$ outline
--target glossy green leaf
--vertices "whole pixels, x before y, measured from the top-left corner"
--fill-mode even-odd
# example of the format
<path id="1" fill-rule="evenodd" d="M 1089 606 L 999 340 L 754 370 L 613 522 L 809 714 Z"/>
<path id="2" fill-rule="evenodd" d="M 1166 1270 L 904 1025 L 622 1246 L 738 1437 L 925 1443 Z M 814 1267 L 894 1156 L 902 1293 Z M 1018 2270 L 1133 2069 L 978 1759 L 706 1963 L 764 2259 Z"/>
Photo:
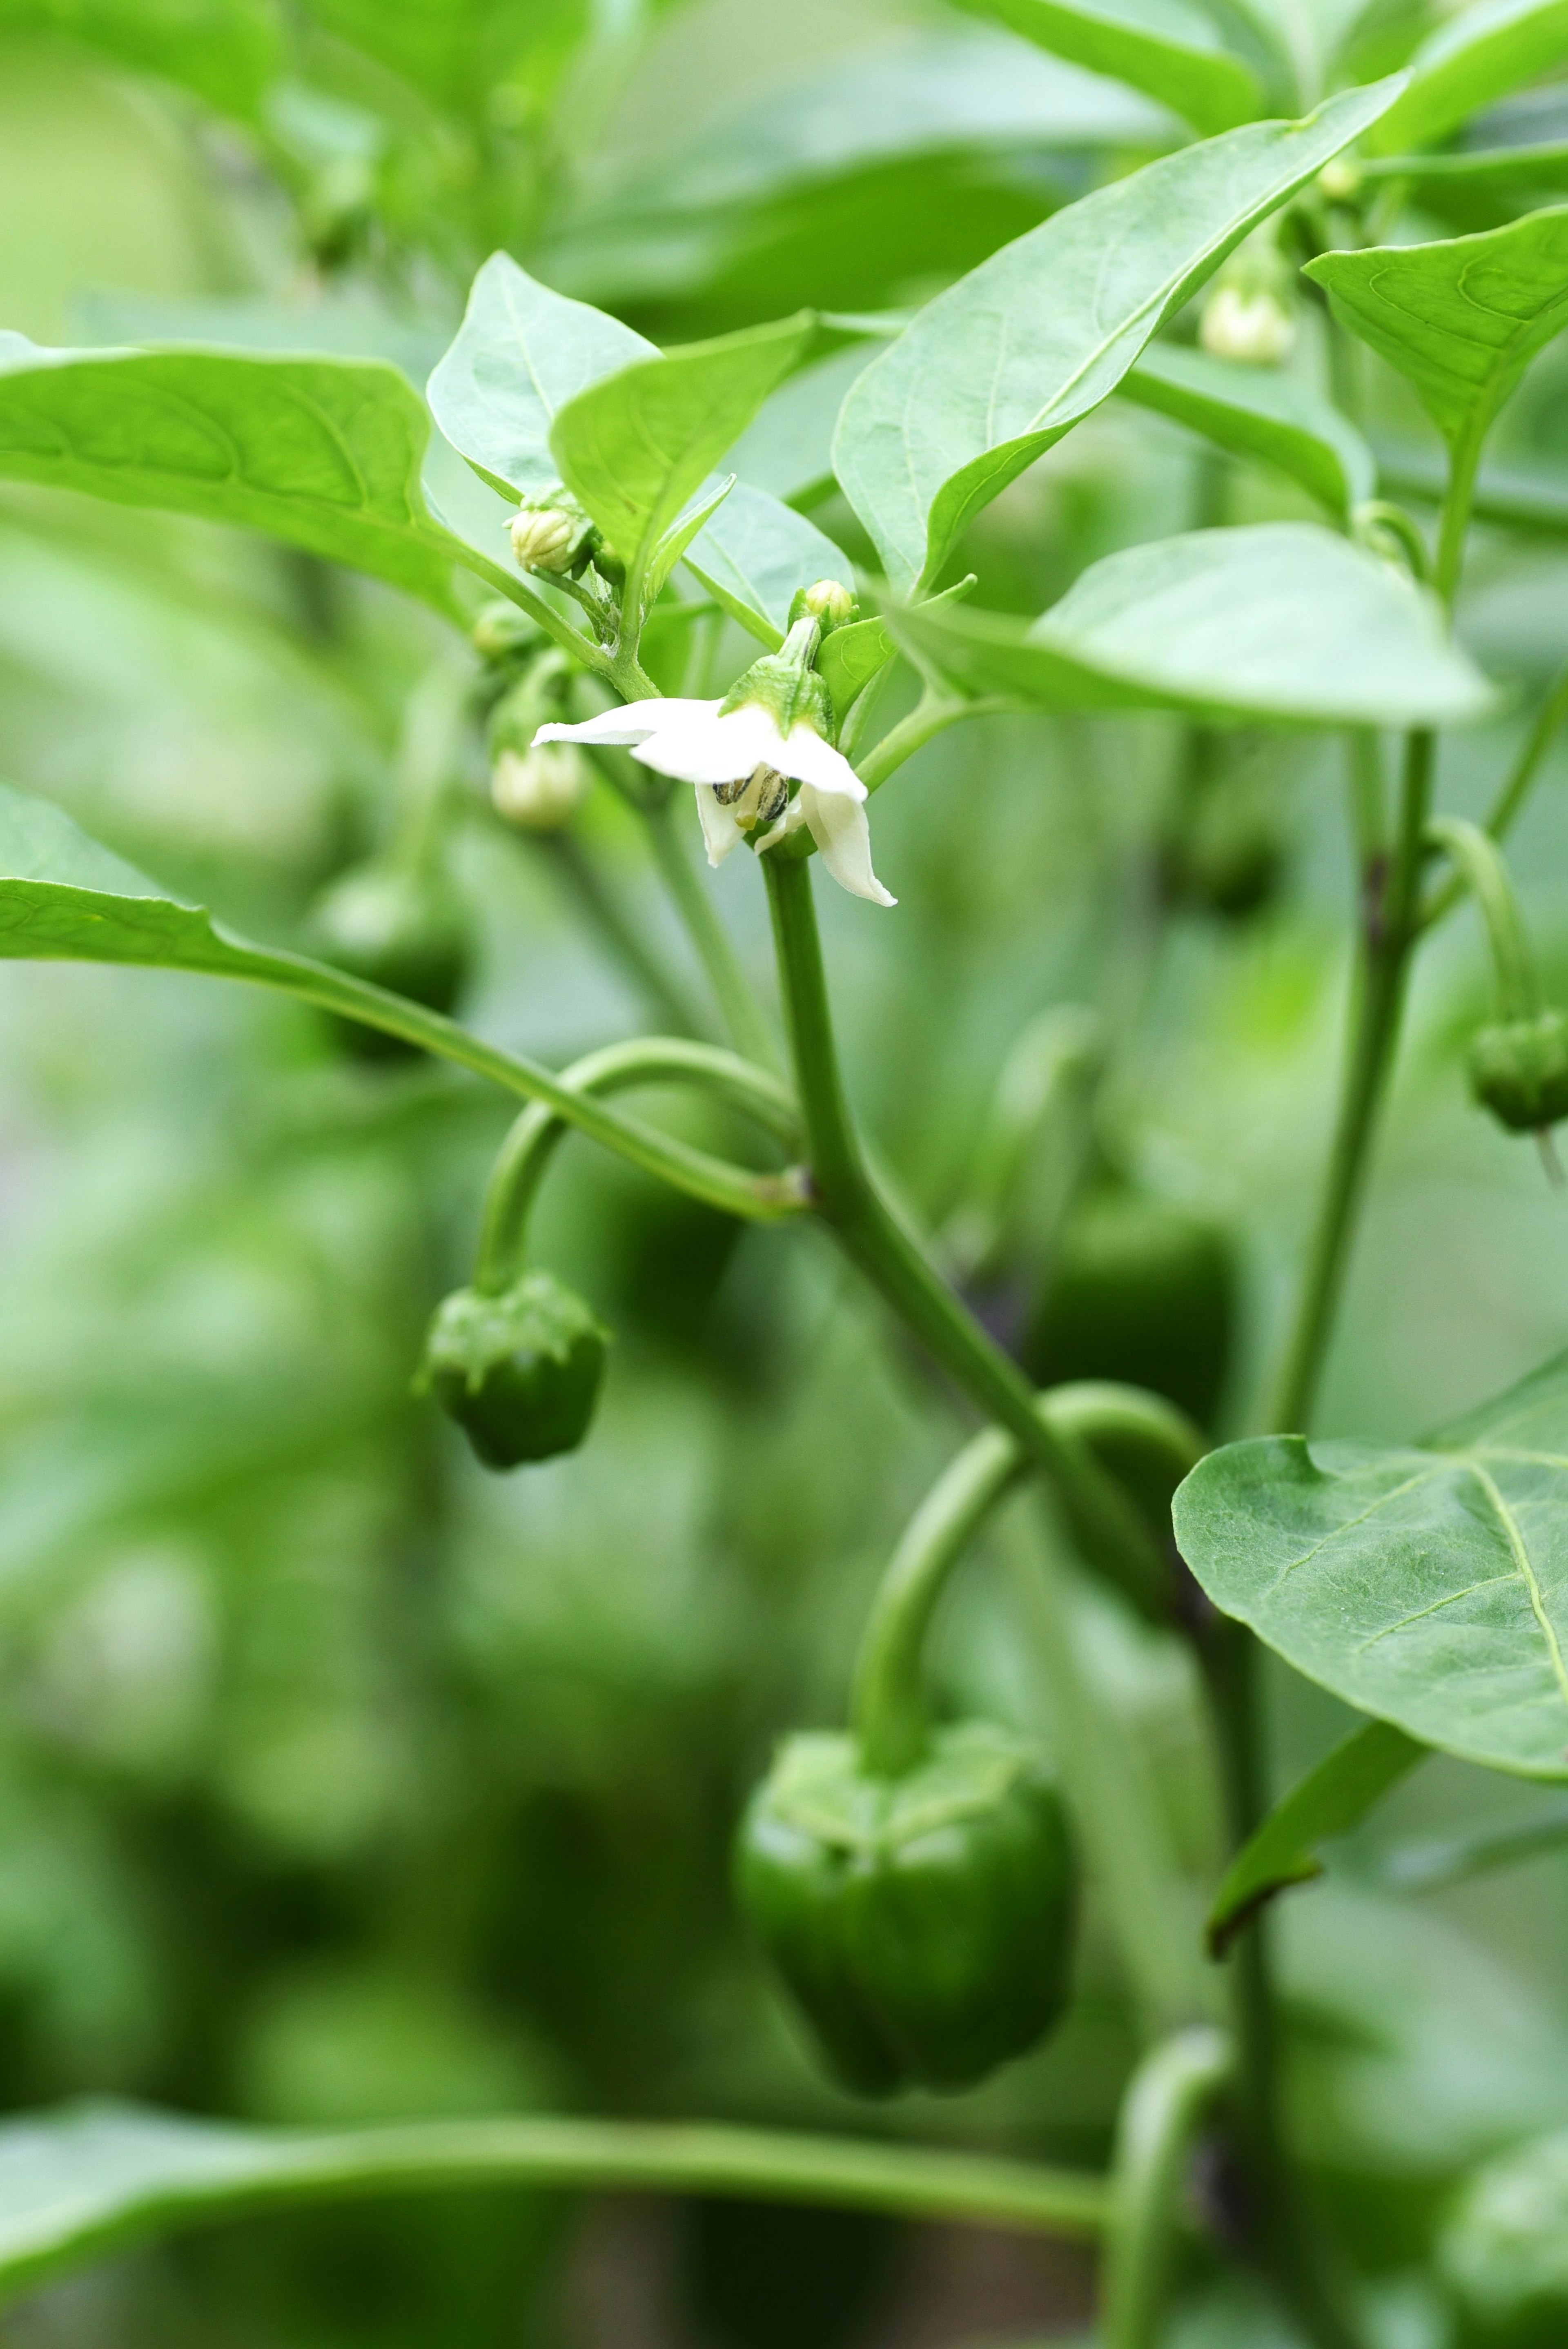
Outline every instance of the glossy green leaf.
<path id="1" fill-rule="evenodd" d="M 1308 264 L 1308 274 L 1326 288 L 1340 318 L 1411 382 L 1449 445 L 1457 475 L 1472 471 L 1490 428 L 1532 360 L 1568 323 L 1568 206 L 1543 211 L 1482 235 L 1421 245 L 1324 254 Z"/>
<path id="2" fill-rule="evenodd" d="M 430 421 L 419 398 L 395 367 L 374 360 L 268 357 L 192 348 L 161 352 L 90 353 L 43 350 L 11 336 L 0 353 L 0 476 L 88 493 L 132 506 L 159 507 L 260 531 L 373 574 L 455 616 L 452 565 L 476 558 L 431 516 L 420 486 Z"/>
<path id="3" fill-rule="evenodd" d="M 127 2243 L 154 2240 L 235 2215 L 359 2197 L 504 2187 L 636 2189 L 838 2205 L 1092 2237 L 1103 2223 L 1106 2192 L 1097 2178 L 1029 2163 L 867 2141 L 698 2124 L 648 2124 L 557 2116 L 498 2117 L 318 2133 L 247 2128 L 133 2106 L 92 2104 L 18 2116 L 0 2125 L 0 2292 L 7 2295 L 90 2264 Z"/>
<path id="4" fill-rule="evenodd" d="M 1355 505 L 1376 495 L 1376 468 L 1371 450 L 1356 429 L 1310 384 L 1276 367 L 1242 365 L 1185 347 L 1156 343 L 1148 347 L 1120 385 L 1120 396 L 1169 418 L 1240 456 L 1273 465 L 1291 476 L 1342 521 Z"/>
<path id="5" fill-rule="evenodd" d="M 0 34 L 63 36 L 120 65 L 166 79 L 192 90 L 219 111 L 240 119 L 255 119 L 267 88 L 284 66 L 285 47 L 280 13 L 265 0 L 0 0 Z"/>
<path id="6" fill-rule="evenodd" d="M 1047 709 L 1172 707 L 1211 716 L 1267 718 L 1311 724 L 1399 726 L 1457 723 L 1484 716 L 1492 706 L 1490 688 L 1467 656 L 1449 641 L 1436 601 L 1401 573 L 1328 530 L 1306 523 L 1197 533 L 1123 551 L 1090 568 L 1057 605 L 1031 626 L 955 605 L 888 608 L 884 618 L 897 641 L 935 662 L 961 689 L 976 694 L 1004 694 Z"/>
<path id="7" fill-rule="evenodd" d="M 934 301 L 856 383 L 846 400 L 834 445 L 835 470 L 900 594 L 935 578 L 969 523 L 1001 490 L 1116 389 L 1164 320 L 1184 303 L 1241 239 L 1380 116 L 1398 90 L 1397 81 L 1333 98 L 1303 125 L 1255 124 L 1166 158 L 1087 197 L 997 254 Z"/>
<path id="8" fill-rule="evenodd" d="M 739 482 L 685 554 L 685 564 L 738 623 L 772 649 L 782 642 L 791 603 L 798 590 L 830 577 L 853 587 L 853 566 L 839 548 L 803 515 L 745 481 Z"/>
<path id="9" fill-rule="evenodd" d="M 1496 1768 L 1547 1779 L 1568 1775 L 1568 1355 L 1560 1357 L 1496 1402 L 1417 1448 L 1274 1437 L 1229 1445 L 1205 1460 L 1178 1493 L 1174 1519 L 1181 1554 L 1216 1606 L 1245 1622 L 1307 1676 L 1427 1744 Z"/>
<path id="10" fill-rule="evenodd" d="M 1202 133 L 1220 132 L 1251 119 L 1263 110 L 1262 87 L 1247 65 L 1226 47 L 1210 16 L 1190 0 L 959 0 L 970 13 L 994 18 L 1055 55 L 1141 89 L 1174 109 Z"/>
<path id="11" fill-rule="evenodd" d="M 579 393 L 557 411 L 549 440 L 559 473 L 628 566 L 628 594 L 634 594 L 653 547 L 780 382 L 798 363 L 815 328 L 810 315 L 691 346 L 626 367 Z"/>
<path id="12" fill-rule="evenodd" d="M 430 377 L 426 397 L 441 432 L 481 475 L 500 491 L 524 493 L 550 488 L 561 478 L 549 440 L 558 409 L 596 382 L 639 359 L 657 357 L 656 347 L 617 319 L 540 285 L 503 252 L 486 261 L 474 278 L 460 332 Z"/>
<path id="13" fill-rule="evenodd" d="M 1568 61 L 1568 0 L 1472 0 L 1418 47 L 1410 61 L 1410 84 L 1403 98 L 1384 118 L 1367 142 L 1374 150 L 1390 154 L 1432 142 L 1497 99 Z"/>
<path id="14" fill-rule="evenodd" d="M 1350 1734 L 1276 1806 L 1229 1866 L 1209 1912 L 1208 1933 L 1211 1955 L 1221 1956 L 1234 1935 L 1265 1902 L 1288 1887 L 1311 1880 L 1324 1872 L 1317 1847 L 1352 1829 L 1396 1783 L 1424 1757 L 1428 1749 L 1386 1722 L 1374 1721 Z"/>

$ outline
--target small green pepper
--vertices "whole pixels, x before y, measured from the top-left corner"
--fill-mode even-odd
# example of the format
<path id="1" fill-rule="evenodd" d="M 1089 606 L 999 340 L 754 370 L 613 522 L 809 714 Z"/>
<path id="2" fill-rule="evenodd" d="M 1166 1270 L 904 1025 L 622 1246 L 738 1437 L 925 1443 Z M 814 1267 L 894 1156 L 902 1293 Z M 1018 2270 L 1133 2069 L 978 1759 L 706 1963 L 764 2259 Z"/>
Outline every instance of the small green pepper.
<path id="1" fill-rule="evenodd" d="M 1237 1306 L 1235 1265 L 1225 1232 L 1210 1219 L 1144 1192 L 1119 1177 L 1107 1177 L 1088 1187 L 1069 1213 L 1020 1353 L 1030 1376 L 1043 1388 L 1079 1381 L 1117 1381 L 1159 1392 L 1203 1425 L 1210 1423 L 1221 1395 L 1231 1351 Z"/>
<path id="2" fill-rule="evenodd" d="M 894 1778 L 869 1773 L 857 1741 L 845 1734 L 805 1734 L 787 1740 L 743 1818 L 736 1853 L 737 1894 L 767 1954 L 799 2005 L 830 2069 L 845 2086 L 864 2095 L 887 2095 L 907 2087 L 960 2091 L 1032 2046 L 1058 2017 L 1066 2000 L 1076 1875 L 1059 1795 L 1037 1752 L 998 1727 L 973 1721 L 935 1732 L 915 1765 Z"/>
<path id="3" fill-rule="evenodd" d="M 1529 1017 L 1510 1019 L 1483 1028 L 1473 1039 L 1469 1057 L 1469 1077 L 1474 1095 L 1508 1130 L 1518 1133 L 1545 1130 L 1568 1115 L 1568 1015 L 1558 1009 L 1545 1009 Z"/>
<path id="4" fill-rule="evenodd" d="M 345 872 L 317 901 L 305 924 L 307 949 L 337 968 L 444 1014 L 452 1010 L 462 994 L 471 965 L 469 928 L 461 897 L 443 878 L 373 862 Z M 333 1022 L 347 1046 L 363 1057 L 381 1059 L 404 1055 L 417 1048 L 356 1021 Z"/>
<path id="5" fill-rule="evenodd" d="M 584 1300 L 545 1272 L 533 1272 L 496 1295 L 465 1288 L 446 1298 L 432 1319 L 415 1389 L 429 1393 L 462 1426 L 480 1461 L 501 1471 L 573 1450 L 582 1443 L 593 1418 L 605 1365 L 607 1334 Z"/>

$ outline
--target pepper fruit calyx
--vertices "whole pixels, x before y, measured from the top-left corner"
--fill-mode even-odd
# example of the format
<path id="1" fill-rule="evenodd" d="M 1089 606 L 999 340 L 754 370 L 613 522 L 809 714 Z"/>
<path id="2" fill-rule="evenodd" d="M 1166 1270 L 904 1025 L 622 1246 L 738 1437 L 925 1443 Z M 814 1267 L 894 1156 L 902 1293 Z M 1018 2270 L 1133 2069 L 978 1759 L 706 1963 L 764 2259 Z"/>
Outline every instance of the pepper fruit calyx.
<path id="1" fill-rule="evenodd" d="M 1530 1016 L 1496 1022 L 1480 1030 L 1471 1041 L 1469 1075 L 1474 1095 L 1511 1133 L 1541 1132 L 1568 1116 L 1568 1014 L 1554 1008 Z"/>
<path id="2" fill-rule="evenodd" d="M 609 1336 L 584 1300 L 547 1273 L 535 1270 L 494 1294 L 468 1288 L 450 1294 L 437 1309 L 428 1332 L 414 1391 L 431 1395 L 462 1426 L 478 1458 L 489 1468 L 506 1469 L 576 1449 L 586 1436 L 597 1406 Z"/>

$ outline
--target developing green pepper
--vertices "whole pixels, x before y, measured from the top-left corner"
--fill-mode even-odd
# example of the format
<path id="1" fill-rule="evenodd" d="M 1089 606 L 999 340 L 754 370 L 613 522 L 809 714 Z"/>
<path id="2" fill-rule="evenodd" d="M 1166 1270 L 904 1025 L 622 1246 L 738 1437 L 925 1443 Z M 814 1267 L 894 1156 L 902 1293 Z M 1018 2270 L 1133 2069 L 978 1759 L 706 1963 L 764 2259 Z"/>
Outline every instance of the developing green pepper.
<path id="1" fill-rule="evenodd" d="M 504 1470 L 573 1450 L 583 1441 L 593 1418 L 605 1366 L 607 1335 L 585 1301 L 545 1272 L 532 1272 L 495 1295 L 467 1288 L 452 1293 L 438 1309 L 428 1333 L 416 1391 L 430 1393 L 462 1426 L 478 1458 L 490 1468 Z"/>
<path id="2" fill-rule="evenodd" d="M 1474 1095 L 1510 1132 L 1540 1132 L 1568 1117 L 1568 1015 L 1550 1008 L 1529 1017 L 1506 1019 L 1480 1030 L 1471 1043 L 1469 1071 Z"/>
<path id="3" fill-rule="evenodd" d="M 737 1893 L 767 1954 L 794 1995 L 831 2070 L 848 2089 L 875 2097 L 915 2086 L 950 2092 L 971 2086 L 1004 2061 L 1025 2052 L 1059 2016 L 1066 1999 L 1076 1875 L 1060 1797 L 1037 1753 L 1002 1729 L 972 1721 L 935 1732 L 916 1764 L 895 1777 L 871 1774 L 858 1741 L 847 1735 L 802 1734 L 786 1742 L 743 1819 L 736 1857 Z"/>

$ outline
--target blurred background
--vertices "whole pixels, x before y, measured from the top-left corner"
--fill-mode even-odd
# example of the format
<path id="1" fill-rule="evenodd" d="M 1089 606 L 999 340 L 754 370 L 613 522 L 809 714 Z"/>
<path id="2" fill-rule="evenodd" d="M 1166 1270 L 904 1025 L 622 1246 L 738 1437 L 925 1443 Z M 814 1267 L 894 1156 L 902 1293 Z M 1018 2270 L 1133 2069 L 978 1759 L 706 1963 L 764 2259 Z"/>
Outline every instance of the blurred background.
<path id="1" fill-rule="evenodd" d="M 7 964 L 0 977 L 0 2089 L 8 2108 L 104 2091 L 276 2124 L 546 2108 L 884 2129 L 1085 2162 L 1103 2158 L 1138 2016 L 1092 1886 L 1075 2008 L 1046 2049 L 969 2098 L 865 2112 L 818 2082 L 730 1911 L 726 1848 L 740 1805 L 782 1729 L 840 1719 L 858 1620 L 901 1521 L 966 1431 L 961 1414 L 815 1236 L 738 1229 L 570 1142 L 547 1185 L 538 1249 L 617 1333 L 604 1411 L 582 1453 L 506 1478 L 486 1476 L 410 1382 L 432 1305 L 468 1275 L 482 1185 L 506 1104 L 446 1070 L 355 1059 L 302 1008 L 173 976 Z M 902 311 L 1059 206 L 1188 135 L 1156 107 L 955 12 L 899 0 L 476 0 L 452 7 L 308 0 L 283 32 L 261 0 L 5 5 L 0 36 L 0 324 L 57 345 L 191 339 L 385 353 L 422 383 L 492 248 L 669 343 L 785 313 Z M 1256 737 L 1207 744 L 1145 720 L 981 722 L 927 749 L 876 802 L 876 857 L 897 912 L 819 892 L 853 1091 L 882 1155 L 934 1229 L 972 1204 L 976 1140 L 1015 1037 L 1053 1004 L 1094 1005 L 1114 1036 L 1101 1143 L 1149 1200 L 1219 1228 L 1238 1288 L 1205 1397 L 1220 1433 L 1248 1424 L 1326 1142 L 1352 891 L 1337 747 Z M 473 656 L 432 617 L 303 556 L 188 522 L 0 488 L 0 768 L 175 888 L 267 939 L 294 941 L 313 897 L 431 788 L 429 708 L 471 689 Z M 1091 2279 L 1076 2254 L 830 2214 L 483 2196 L 244 2227 L 101 2269 L 5 2319 L 16 2349 L 939 2349 L 1081 2333 Z M 1287 1920 L 1302 2131 L 1393 2298 L 1446 2182 L 1480 2153 L 1560 2118 L 1568 2092 L 1568 1861 L 1548 1856 L 1472 1889 L 1396 1901 L 1384 1847 L 1530 1805 L 1528 1789 L 1434 1762 Z M 1568 1341 L 1568 1197 L 1468 1102 L 1458 1062 L 1488 995 L 1478 938 L 1460 916 L 1428 954 L 1320 1426 L 1406 1436 L 1478 1402 Z M 476 725 L 441 739 L 448 858 L 479 943 L 467 1014 L 485 1034 L 556 1062 L 701 999 L 635 823 L 605 789 L 554 843 L 496 821 Z M 1215 461 L 1171 426 L 1114 402 L 998 502 L 966 555 L 993 604 L 1036 612 L 1101 554 L 1199 522 L 1305 512 L 1286 483 Z M 1196 1924 L 1168 1964 L 1210 1999 L 1195 1928 L 1216 1847 L 1212 1784 L 1182 1651 L 1085 1587 L 1075 1617 L 1105 1716 L 1158 1787 Z M 1003 1520 L 943 1617 L 938 1666 L 951 1700 L 1051 1728 L 1004 1568 L 1023 1530 Z M 1560 657 L 1564 555 L 1501 535 L 1479 547 L 1463 627 L 1492 668 L 1534 695 Z M 1547 963 L 1568 983 L 1568 831 L 1559 754 L 1521 831 L 1517 861 Z M 774 420 L 775 487 L 859 555 L 815 438 Z M 1548 355 L 1506 428 L 1538 465 L 1568 455 L 1568 369 Z M 1340 1733 L 1333 1701 L 1280 1676 L 1277 1768 L 1287 1780 Z M 1475 807 L 1518 733 L 1515 719 L 1445 748 L 1445 801 Z M 712 883 L 747 964 L 769 985 L 760 878 L 739 856 Z M 985 1302 L 1013 1330 L 1023 1268 L 1001 1265 Z M 1380 428 L 1414 448 L 1425 428 L 1384 384 Z M 1262 2337 L 1220 2308 L 1192 2340 Z M 821 362 L 847 384 L 866 343 Z"/>

